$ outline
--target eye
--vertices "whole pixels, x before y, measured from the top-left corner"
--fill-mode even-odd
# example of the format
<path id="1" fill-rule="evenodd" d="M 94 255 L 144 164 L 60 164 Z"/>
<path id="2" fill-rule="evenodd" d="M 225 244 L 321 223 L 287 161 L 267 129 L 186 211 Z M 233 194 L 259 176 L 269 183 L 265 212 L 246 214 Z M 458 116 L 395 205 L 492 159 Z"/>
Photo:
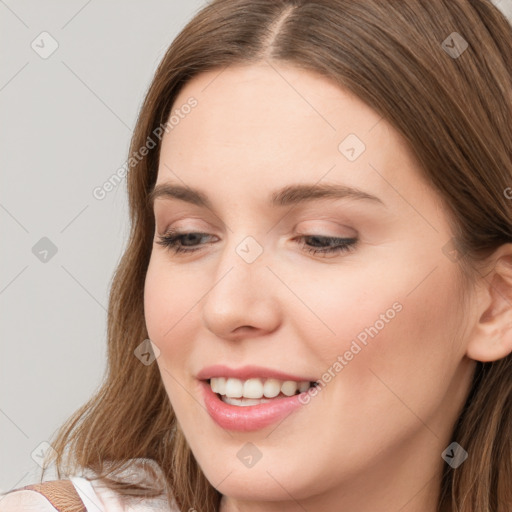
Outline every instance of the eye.
<path id="1" fill-rule="evenodd" d="M 299 244 L 305 251 L 311 254 L 331 254 L 351 251 L 355 249 L 358 238 L 344 238 L 313 235 L 302 235 L 294 239 L 300 241 Z M 157 243 L 161 245 L 174 253 L 191 253 L 200 250 L 204 244 L 196 245 L 201 241 L 213 237 L 207 233 L 195 232 L 185 232 L 181 233 L 176 230 L 172 230 L 164 235 L 159 235 Z"/>
<path id="2" fill-rule="evenodd" d="M 351 251 L 355 249 L 355 246 L 358 240 L 357 238 L 348 238 L 330 237 L 314 235 L 303 235 L 297 238 L 302 241 L 301 242 L 302 247 L 309 253 L 316 254 L 331 254 Z M 306 244 L 305 240 L 309 240 L 313 241 L 313 246 Z"/>
<path id="3" fill-rule="evenodd" d="M 202 247 L 194 247 L 194 243 L 203 238 L 210 237 L 211 235 L 205 233 L 193 232 L 187 232 L 181 233 L 175 230 L 170 230 L 167 234 L 158 236 L 159 240 L 156 242 L 175 253 L 190 253 L 198 250 Z M 182 247 L 190 247 L 188 249 Z"/>

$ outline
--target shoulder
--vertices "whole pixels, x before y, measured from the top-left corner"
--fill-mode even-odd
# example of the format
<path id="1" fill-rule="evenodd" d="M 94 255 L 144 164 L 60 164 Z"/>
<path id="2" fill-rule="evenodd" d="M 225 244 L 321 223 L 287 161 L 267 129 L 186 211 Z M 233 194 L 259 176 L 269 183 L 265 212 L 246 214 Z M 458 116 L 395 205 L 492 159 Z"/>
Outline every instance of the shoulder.
<path id="1" fill-rule="evenodd" d="M 44 496 L 37 492 L 30 490 L 19 490 L 0 495 L 0 512 L 56 512 L 56 510 Z"/>
<path id="2" fill-rule="evenodd" d="M 48 495 L 48 486 L 52 486 L 53 491 L 51 502 L 40 492 L 23 488 L 13 490 L 8 493 L 0 494 L 0 512 L 57 512 L 60 508 L 61 498 L 65 498 L 66 507 L 72 501 L 85 505 L 84 509 L 106 512 L 138 512 L 155 511 L 170 512 L 177 512 L 176 503 L 169 503 L 165 493 L 155 498 L 145 499 L 130 497 L 113 490 L 95 475 L 91 473 L 88 477 L 84 474 L 71 476 L 68 480 L 53 481 L 44 483 L 45 495 Z M 126 483 L 135 481 L 149 483 L 155 480 L 161 480 L 162 476 L 161 469 L 154 460 L 140 458 L 128 460 L 125 468 L 117 475 Z"/>
<path id="3" fill-rule="evenodd" d="M 86 512 L 85 507 L 73 483 L 69 480 L 65 479 L 61 479 L 35 483 L 13 489 L 0 495 L 0 512 L 25 511 L 52 512 L 65 510 L 79 512 Z"/>

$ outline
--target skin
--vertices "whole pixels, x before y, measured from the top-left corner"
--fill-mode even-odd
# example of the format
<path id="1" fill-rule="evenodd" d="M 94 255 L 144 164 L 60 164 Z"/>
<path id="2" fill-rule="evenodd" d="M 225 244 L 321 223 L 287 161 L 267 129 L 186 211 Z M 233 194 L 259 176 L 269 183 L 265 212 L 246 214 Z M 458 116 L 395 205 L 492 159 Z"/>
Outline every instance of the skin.
<path id="1" fill-rule="evenodd" d="M 368 512 L 372 511 L 435 512 L 444 462 L 440 455 L 452 441 L 451 432 L 467 394 L 475 361 L 502 358 L 512 349 L 506 314 L 498 301 L 509 297 L 510 282 L 501 277 L 482 279 L 471 293 L 466 308 L 458 299 L 461 287 L 456 264 L 441 251 L 452 235 L 440 196 L 426 185 L 414 156 L 397 132 L 359 99 L 326 78 L 282 63 L 231 66 L 199 75 L 184 86 L 173 108 L 177 108 L 194 95 L 199 105 L 163 137 L 157 183 L 173 182 L 200 189 L 212 200 L 212 210 L 179 200 L 159 198 L 155 202 L 155 239 L 146 279 L 144 301 L 148 335 L 161 351 L 157 361 L 168 396 L 191 449 L 208 480 L 223 494 L 221 511 L 321 511 Z M 234 367 L 257 364 L 297 375 L 314 375 L 319 379 L 346 352 L 357 335 L 376 322 L 397 302 L 402 307 L 313 399 L 280 423 L 255 432 L 226 432 L 206 412 L 196 375 L 203 367 L 219 363 Z M 272 208 L 265 201 L 272 191 L 288 184 L 319 182 L 351 185 L 379 197 L 385 205 L 354 199 L 320 199 L 292 207 Z M 324 256 L 307 253 L 298 235 L 346 237 L 358 236 L 358 244 L 353 251 Z M 192 243 L 201 250 L 188 254 L 176 254 L 156 242 L 172 227 L 184 231 L 211 234 Z M 353 163 L 337 149 L 348 134 L 356 134 L 367 148 Z M 250 265 L 235 250 L 248 235 L 260 244 L 264 252 Z M 236 456 L 247 442 L 255 444 L 263 457 L 249 469 Z M 488 342 L 501 329 L 504 341 Z M 491 293 L 498 281 L 502 294 Z M 489 269 L 502 268 L 493 260 Z"/>

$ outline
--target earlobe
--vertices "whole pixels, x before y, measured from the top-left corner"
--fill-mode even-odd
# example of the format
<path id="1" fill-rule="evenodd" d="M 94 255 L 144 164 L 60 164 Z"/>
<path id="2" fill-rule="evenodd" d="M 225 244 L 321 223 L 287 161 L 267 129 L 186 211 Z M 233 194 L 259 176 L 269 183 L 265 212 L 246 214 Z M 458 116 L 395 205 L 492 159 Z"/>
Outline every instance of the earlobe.
<path id="1" fill-rule="evenodd" d="M 485 298 L 482 302 L 481 310 L 475 312 L 479 317 L 468 340 L 466 354 L 469 358 L 483 362 L 490 362 L 504 358 L 512 352 L 512 244 L 504 244 L 490 257 L 494 268 L 481 279 L 484 284 L 481 292 L 485 294 Z"/>

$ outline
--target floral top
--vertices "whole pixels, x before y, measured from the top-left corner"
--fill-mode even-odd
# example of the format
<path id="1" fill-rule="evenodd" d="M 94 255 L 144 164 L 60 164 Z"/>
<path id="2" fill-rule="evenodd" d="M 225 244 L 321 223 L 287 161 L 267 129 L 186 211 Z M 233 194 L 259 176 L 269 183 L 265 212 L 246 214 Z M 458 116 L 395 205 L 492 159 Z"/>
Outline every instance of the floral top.
<path id="1" fill-rule="evenodd" d="M 111 490 L 98 479 L 89 480 L 82 474 L 68 477 L 85 505 L 87 512 L 180 512 L 175 504 L 169 504 L 165 494 L 155 498 L 125 497 L 116 492 Z M 0 512 L 15 512 L 19 511 L 30 512 L 56 512 L 56 508 L 41 494 L 32 490 L 21 490 L 0 494 Z M 135 458 L 130 460 L 130 466 L 119 474 L 127 481 L 138 480 L 142 477 L 148 481 L 145 469 L 148 464 L 160 472 L 158 464 L 152 459 Z"/>

